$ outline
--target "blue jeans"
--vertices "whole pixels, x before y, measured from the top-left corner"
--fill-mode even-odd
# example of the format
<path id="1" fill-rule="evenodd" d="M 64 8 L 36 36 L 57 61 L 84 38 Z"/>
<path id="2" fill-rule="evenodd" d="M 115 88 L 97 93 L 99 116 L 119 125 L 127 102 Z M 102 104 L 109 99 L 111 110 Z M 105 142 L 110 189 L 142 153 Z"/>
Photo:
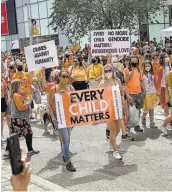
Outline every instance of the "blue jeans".
<path id="1" fill-rule="evenodd" d="M 70 159 L 70 153 L 69 149 L 70 141 L 70 137 L 72 128 L 60 128 L 59 130 L 58 125 L 58 123 L 55 124 L 54 122 L 54 125 L 60 135 L 62 139 L 62 151 L 65 161 L 69 161 Z M 56 114 L 54 114 L 54 115 L 56 119 Z"/>

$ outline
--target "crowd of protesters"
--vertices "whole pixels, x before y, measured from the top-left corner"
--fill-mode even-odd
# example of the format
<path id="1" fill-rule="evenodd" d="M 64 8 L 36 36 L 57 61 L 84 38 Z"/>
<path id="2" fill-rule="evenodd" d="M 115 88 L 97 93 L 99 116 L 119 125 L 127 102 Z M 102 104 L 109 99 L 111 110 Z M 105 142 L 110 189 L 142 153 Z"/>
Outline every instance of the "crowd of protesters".
<path id="1" fill-rule="evenodd" d="M 172 122 L 172 45 L 171 41 L 166 41 L 166 46 L 164 47 L 155 40 L 147 42 L 143 45 L 139 42 L 133 42 L 129 55 L 117 56 L 113 56 L 109 54 L 106 56 L 95 57 L 91 55 L 90 45 L 85 45 L 84 50 L 79 48 L 74 51 L 67 47 L 63 56 L 59 56 L 58 66 L 46 69 L 42 68 L 28 73 L 27 65 L 24 52 L 14 56 L 11 52 L 1 53 L 1 139 L 1 143 L 4 139 L 3 132 L 4 117 L 6 120 L 10 133 L 17 133 L 25 138 L 28 151 L 28 155 L 38 154 L 39 150 L 34 149 L 32 145 L 32 140 L 33 134 L 31 126 L 30 119 L 34 118 L 32 112 L 35 104 L 41 104 L 41 95 L 47 94 L 49 114 L 54 126 L 58 133 L 63 156 L 63 160 L 66 164 L 66 170 L 73 172 L 76 170 L 71 161 L 70 150 L 70 137 L 72 128 L 59 129 L 56 113 L 55 98 L 55 94 L 77 90 L 93 89 L 101 87 L 118 86 L 120 90 L 123 110 L 123 119 L 112 121 L 107 121 L 105 128 L 106 137 L 107 141 L 112 148 L 114 158 L 121 161 L 122 157 L 116 147 L 116 138 L 121 129 L 122 133 L 122 140 L 127 140 L 132 141 L 135 139 L 127 134 L 130 130 L 128 126 L 127 115 L 129 108 L 134 105 L 139 112 L 141 122 L 133 128 L 137 132 L 143 132 L 146 125 L 153 129 L 159 128 L 155 123 L 154 112 L 157 105 L 161 105 L 164 111 L 164 120 L 160 128 L 164 135 L 168 135 L 168 128 Z M 9 157 L 8 147 L 7 146 L 3 157 Z M 146 117 L 149 113 L 149 124 L 147 125 Z"/>

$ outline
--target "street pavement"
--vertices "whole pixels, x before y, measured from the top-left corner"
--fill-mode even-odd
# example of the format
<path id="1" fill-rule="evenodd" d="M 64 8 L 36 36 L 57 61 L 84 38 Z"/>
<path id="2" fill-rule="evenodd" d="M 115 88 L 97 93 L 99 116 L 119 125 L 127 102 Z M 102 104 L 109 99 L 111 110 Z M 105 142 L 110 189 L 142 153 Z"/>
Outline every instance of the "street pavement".
<path id="1" fill-rule="evenodd" d="M 61 186 L 63 190 L 80 191 L 137 191 L 172 191 L 172 130 L 167 132 L 169 133 L 168 137 L 162 136 L 160 129 L 149 129 L 149 121 L 147 120 L 148 124 L 147 128 L 145 128 L 143 133 L 136 133 L 132 128 L 130 134 L 134 136 L 135 141 L 121 141 L 121 133 L 117 139 L 117 143 L 120 144 L 120 153 L 123 157 L 123 161 L 115 160 L 112 156 L 112 152 L 109 152 L 106 142 L 105 133 L 106 124 L 91 125 L 79 127 L 75 127 L 72 131 L 71 138 L 71 145 L 70 149 L 73 154 L 72 157 L 72 161 L 78 172 L 73 173 L 66 171 L 64 161 L 63 163 L 59 142 L 56 136 L 54 136 L 52 128 L 50 126 L 50 134 L 44 134 L 44 130 L 43 125 L 37 125 L 36 123 L 32 123 L 33 133 L 34 131 L 33 148 L 41 150 L 40 154 L 32 156 L 30 160 L 33 170 L 33 177 L 44 179 L 57 186 Z M 164 119 L 162 110 L 159 106 L 156 110 L 155 121 L 159 127 L 162 123 L 163 119 Z M 2 160 L 2 172 L 9 168 L 9 160 Z M 21 139 L 20 144 L 27 152 L 25 141 Z M 8 137 L 8 129 L 5 125 L 4 135 Z M 35 191 L 33 187 L 31 191 Z M 45 186 L 48 187 L 49 183 Z M 45 183 L 41 181 L 42 184 Z"/>

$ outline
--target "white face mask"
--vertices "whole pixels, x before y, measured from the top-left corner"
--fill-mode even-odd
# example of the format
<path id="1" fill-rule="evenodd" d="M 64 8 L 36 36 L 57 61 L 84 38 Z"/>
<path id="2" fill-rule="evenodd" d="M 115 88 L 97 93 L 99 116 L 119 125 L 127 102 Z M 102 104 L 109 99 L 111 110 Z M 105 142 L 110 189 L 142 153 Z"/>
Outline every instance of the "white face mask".
<path id="1" fill-rule="evenodd" d="M 110 73 L 106 73 L 105 76 L 108 80 L 109 79 L 112 78 L 113 74 L 112 72 L 108 72 Z"/>
<path id="2" fill-rule="evenodd" d="M 169 63 L 169 57 L 168 57 L 166 58 L 165 59 L 165 63 Z"/>

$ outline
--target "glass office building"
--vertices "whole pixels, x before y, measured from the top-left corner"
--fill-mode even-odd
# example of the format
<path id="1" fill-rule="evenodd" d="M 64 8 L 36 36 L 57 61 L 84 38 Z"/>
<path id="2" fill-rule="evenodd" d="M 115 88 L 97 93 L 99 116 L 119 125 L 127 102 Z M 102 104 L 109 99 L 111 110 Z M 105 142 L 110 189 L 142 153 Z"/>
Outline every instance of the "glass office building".
<path id="1" fill-rule="evenodd" d="M 53 31 L 51 27 L 48 26 L 50 22 L 50 21 L 49 17 L 51 13 L 51 9 L 53 5 L 54 0 L 8 0 L 7 2 L 9 6 L 7 6 L 8 17 L 9 16 L 10 18 L 10 4 L 14 2 L 15 8 L 16 20 L 17 32 L 9 35 L 1 36 L 1 50 L 4 51 L 8 50 L 7 51 L 11 50 L 13 41 L 15 40 L 19 40 L 19 42 L 20 48 L 24 46 L 27 46 L 29 42 L 29 25 L 28 18 L 35 19 L 37 23 L 36 25 L 40 32 L 40 37 L 36 37 L 38 43 L 40 38 L 42 41 L 47 40 L 55 39 L 55 40 L 59 39 L 59 44 L 64 47 L 68 45 L 68 40 L 65 36 L 61 34 L 60 29 L 56 32 Z"/>

